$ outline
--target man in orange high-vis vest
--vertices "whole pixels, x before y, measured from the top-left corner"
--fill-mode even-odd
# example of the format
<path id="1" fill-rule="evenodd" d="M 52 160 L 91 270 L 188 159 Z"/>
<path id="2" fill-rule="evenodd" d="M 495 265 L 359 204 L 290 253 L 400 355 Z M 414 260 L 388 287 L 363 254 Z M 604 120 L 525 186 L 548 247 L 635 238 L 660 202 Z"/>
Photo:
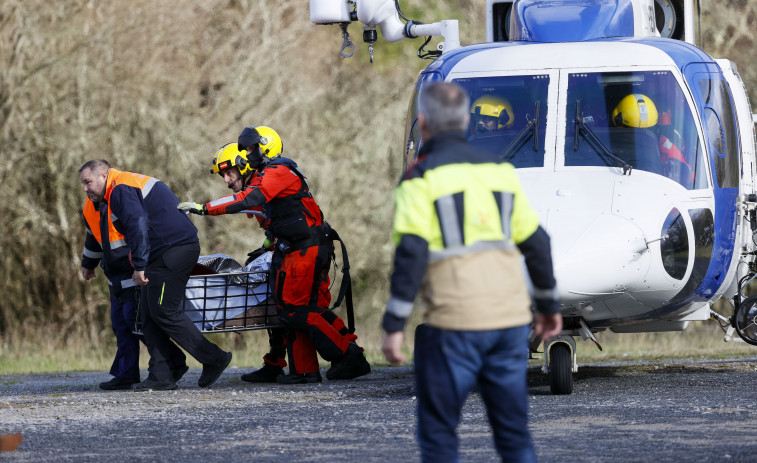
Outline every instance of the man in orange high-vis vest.
<path id="1" fill-rule="evenodd" d="M 113 390 L 131 389 L 132 385 L 140 382 L 139 361 L 139 340 L 144 341 L 143 337 L 134 333 L 136 323 L 138 298 L 137 285 L 131 278 L 134 269 L 129 260 L 129 248 L 126 244 L 125 237 L 115 229 L 107 212 L 107 206 L 103 203 L 94 203 L 86 198 L 83 210 L 83 215 L 87 232 L 84 245 L 81 273 L 84 280 L 89 280 L 95 277 L 95 269 L 99 265 L 108 279 L 111 309 L 111 326 L 116 338 L 117 349 L 110 371 L 113 379 L 99 384 L 100 389 Z M 174 382 L 178 382 L 188 369 L 184 353 L 172 343 L 171 356 L 169 360 Z"/>
<path id="2" fill-rule="evenodd" d="M 140 318 L 145 340 L 151 359 L 148 378 L 133 387 L 137 390 L 168 390 L 177 388 L 169 363 L 171 355 L 171 343 L 175 342 L 204 366 L 197 386 L 207 387 L 214 383 L 231 361 L 232 353 L 224 351 L 204 337 L 182 310 L 180 306 L 190 274 L 200 254 L 200 247 L 196 229 L 189 219 L 177 209 L 178 198 L 165 184 L 154 178 L 140 174 L 114 170 L 106 160 L 91 160 L 79 169 L 80 180 L 89 199 L 94 202 L 104 202 L 115 229 L 125 237 L 133 267 L 132 280 L 141 287 Z"/>

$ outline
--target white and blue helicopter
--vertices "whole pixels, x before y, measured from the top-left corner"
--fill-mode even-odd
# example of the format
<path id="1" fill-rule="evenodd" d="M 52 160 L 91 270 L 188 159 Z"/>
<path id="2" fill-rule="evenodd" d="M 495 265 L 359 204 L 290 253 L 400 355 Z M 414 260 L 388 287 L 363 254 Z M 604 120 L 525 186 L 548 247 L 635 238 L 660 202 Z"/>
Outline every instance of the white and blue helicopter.
<path id="1" fill-rule="evenodd" d="M 575 338 L 590 339 L 601 349 L 594 333 L 607 329 L 621 333 L 683 330 L 691 321 L 714 319 L 727 329 L 726 340 L 734 340 L 733 330 L 746 342 L 757 345 L 757 298 L 744 297 L 743 288 L 756 277 L 757 196 L 755 181 L 755 118 L 734 62 L 713 58 L 694 45 L 694 0 L 487 0 L 487 43 L 460 47 L 456 20 L 424 25 L 403 17 L 396 0 L 311 0 L 311 21 L 318 24 L 340 23 L 344 38 L 342 56 L 352 54 L 345 24 L 360 20 L 371 52 L 378 26 L 385 39 L 392 41 L 421 36 L 443 36 L 435 60 L 419 74 L 407 117 L 405 163 L 412 163 L 420 143 L 417 115 L 417 91 L 429 82 L 452 81 L 466 89 L 472 101 L 469 143 L 499 155 L 517 168 L 520 180 L 551 239 L 565 328 L 562 334 L 544 345 L 544 371 L 549 374 L 552 393 L 569 395 L 573 388 L 572 373 L 577 371 Z M 735 308 L 733 317 L 725 317 L 712 310 L 712 304 L 724 298 Z M 531 347 L 534 352 L 542 341 L 534 338 Z"/>

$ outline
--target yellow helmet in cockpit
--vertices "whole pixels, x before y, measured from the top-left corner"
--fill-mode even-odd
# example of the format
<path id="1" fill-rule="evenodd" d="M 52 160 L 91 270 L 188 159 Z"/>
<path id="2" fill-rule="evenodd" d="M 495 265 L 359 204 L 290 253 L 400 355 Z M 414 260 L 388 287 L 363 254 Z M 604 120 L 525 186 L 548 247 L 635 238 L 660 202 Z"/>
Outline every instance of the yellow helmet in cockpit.
<path id="1" fill-rule="evenodd" d="M 506 99 L 491 95 L 484 95 L 475 100 L 471 106 L 471 121 L 477 132 L 485 132 L 510 127 L 513 125 L 515 119 L 512 106 Z"/>
<path id="2" fill-rule="evenodd" d="M 647 95 L 633 93 L 624 97 L 613 110 L 612 115 L 613 124 L 617 127 L 650 128 L 658 124 L 658 112 L 654 103 Z"/>

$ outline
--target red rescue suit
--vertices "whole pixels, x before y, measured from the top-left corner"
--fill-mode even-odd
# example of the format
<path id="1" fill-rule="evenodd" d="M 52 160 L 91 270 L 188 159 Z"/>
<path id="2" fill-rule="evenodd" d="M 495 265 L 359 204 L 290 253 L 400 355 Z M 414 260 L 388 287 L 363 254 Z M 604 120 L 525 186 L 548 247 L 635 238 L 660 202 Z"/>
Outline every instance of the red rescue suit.
<path id="1" fill-rule="evenodd" d="M 663 163 L 669 160 L 675 160 L 679 161 L 685 165 L 690 168 L 690 167 L 683 155 L 679 149 L 670 139 L 663 135 L 660 139 L 660 144 L 661 160 Z"/>
<path id="2" fill-rule="evenodd" d="M 681 150 L 666 135 L 660 136 L 660 153 L 663 166 L 663 174 L 676 181 L 684 185 L 688 185 L 693 186 L 696 174 L 687 161 Z"/>
<path id="3" fill-rule="evenodd" d="M 287 346 L 291 373 L 313 373 L 319 370 L 316 352 L 329 362 L 344 356 L 349 344 L 358 337 L 350 333 L 342 320 L 328 309 L 331 300 L 328 271 L 334 254 L 333 242 L 329 238 L 330 227 L 324 220 L 322 212 L 312 196 L 304 176 L 299 171 L 295 162 L 286 158 L 276 158 L 263 168 L 241 192 L 221 198 L 206 204 L 208 215 L 216 215 L 239 212 L 265 205 L 264 210 L 271 215 L 266 226 L 275 238 L 272 271 L 274 278 L 274 291 L 280 320 L 290 329 Z"/>

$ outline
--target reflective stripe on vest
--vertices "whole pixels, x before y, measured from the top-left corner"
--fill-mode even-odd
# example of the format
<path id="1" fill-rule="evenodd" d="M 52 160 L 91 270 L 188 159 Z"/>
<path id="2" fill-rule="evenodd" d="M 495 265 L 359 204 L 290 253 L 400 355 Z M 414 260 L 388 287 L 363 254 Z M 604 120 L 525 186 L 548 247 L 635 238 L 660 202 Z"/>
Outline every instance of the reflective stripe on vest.
<path id="1" fill-rule="evenodd" d="M 141 174 L 129 172 L 121 171 L 111 168 L 108 173 L 108 177 L 106 181 L 106 190 L 104 199 L 108 202 L 108 212 L 111 224 L 120 220 L 112 211 L 110 207 L 109 200 L 112 191 L 118 185 L 124 185 L 136 188 L 141 191 L 142 197 L 145 201 L 153 187 L 160 181 L 158 179 Z M 114 243 L 114 239 L 110 241 L 116 246 L 111 249 L 125 245 L 125 241 L 122 243 Z"/>
<path id="2" fill-rule="evenodd" d="M 468 253 L 490 250 L 511 250 L 532 235 L 539 226 L 538 215 L 528 204 L 514 170 L 510 164 L 484 163 L 474 164 L 457 163 L 443 165 L 423 171 L 423 175 L 405 178 L 395 191 L 395 219 L 392 239 L 398 244 L 402 235 L 414 235 L 426 240 L 432 261 Z"/>
<path id="3" fill-rule="evenodd" d="M 83 213 L 85 219 L 93 235 L 100 245 L 103 246 L 103 240 L 100 225 L 100 212 L 94 207 L 94 203 L 88 199 L 85 202 Z M 125 245 L 125 237 L 115 229 L 112 220 L 108 220 L 108 241 L 111 250 Z M 94 256 L 92 252 L 88 252 L 85 248 L 85 256 L 93 258 L 100 258 L 101 256 Z"/>
<path id="4" fill-rule="evenodd" d="M 122 289 L 126 289 L 131 287 L 136 286 L 136 282 L 135 282 L 131 279 L 120 280 L 120 285 Z M 108 284 L 112 286 L 112 282 L 108 280 Z"/>
<path id="5" fill-rule="evenodd" d="M 160 180 L 155 179 L 155 178 L 136 173 L 121 171 L 111 168 L 108 173 L 108 177 L 106 181 L 106 185 L 105 200 L 108 201 L 113 188 L 118 185 L 125 185 L 137 188 L 142 192 L 143 199 L 146 199 L 154 185 Z M 110 210 L 109 214 L 113 214 Z"/>

